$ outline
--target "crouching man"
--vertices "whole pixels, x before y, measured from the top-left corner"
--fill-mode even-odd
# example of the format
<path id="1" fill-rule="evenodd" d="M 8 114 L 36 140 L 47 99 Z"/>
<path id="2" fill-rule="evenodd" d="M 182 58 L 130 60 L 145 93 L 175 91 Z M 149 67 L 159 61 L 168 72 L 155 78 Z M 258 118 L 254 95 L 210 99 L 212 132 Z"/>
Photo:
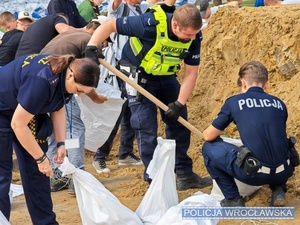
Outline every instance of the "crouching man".
<path id="1" fill-rule="evenodd" d="M 286 133 L 286 123 L 288 115 L 285 103 L 277 97 L 268 94 L 264 92 L 268 85 L 268 72 L 264 65 L 256 61 L 245 63 L 239 70 L 238 85 L 241 86 L 242 93 L 231 97 L 226 100 L 217 117 L 208 128 L 203 131 L 203 136 L 206 141 L 203 146 L 202 151 L 206 167 L 211 176 L 217 183 L 225 197 L 221 202 L 221 206 L 226 207 L 245 206 L 244 200 L 240 195 L 234 180 L 235 178 L 247 184 L 256 186 L 268 184 L 272 191 L 271 206 L 285 206 L 286 181 L 293 175 L 294 167 L 291 156 L 290 151 L 294 147 Z M 237 127 L 244 146 L 240 147 L 224 142 L 219 135 L 231 122 L 235 123 Z"/>

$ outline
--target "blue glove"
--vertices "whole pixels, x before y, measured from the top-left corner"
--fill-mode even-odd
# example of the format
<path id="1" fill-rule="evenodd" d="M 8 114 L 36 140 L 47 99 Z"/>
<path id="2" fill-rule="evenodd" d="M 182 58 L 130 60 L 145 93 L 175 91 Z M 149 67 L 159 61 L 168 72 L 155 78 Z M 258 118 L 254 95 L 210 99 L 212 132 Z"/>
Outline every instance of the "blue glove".
<path id="1" fill-rule="evenodd" d="M 95 61 L 98 65 L 100 64 L 98 58 L 104 59 L 105 58 L 103 54 L 102 55 L 102 51 L 99 51 L 97 47 L 95 46 L 87 46 L 85 50 L 85 57 L 90 58 Z"/>
<path id="2" fill-rule="evenodd" d="M 177 120 L 179 118 L 182 108 L 183 110 L 183 106 L 179 101 L 175 101 L 175 102 L 168 104 L 169 109 L 164 113 L 169 119 L 173 120 Z"/>

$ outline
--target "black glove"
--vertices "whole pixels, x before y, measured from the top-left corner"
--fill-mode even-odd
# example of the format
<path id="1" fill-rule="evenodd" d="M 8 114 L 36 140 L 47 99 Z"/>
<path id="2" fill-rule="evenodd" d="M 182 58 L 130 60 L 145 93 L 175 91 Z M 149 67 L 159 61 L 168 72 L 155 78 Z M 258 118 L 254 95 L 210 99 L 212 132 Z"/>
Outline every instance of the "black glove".
<path id="1" fill-rule="evenodd" d="M 104 59 L 105 58 L 103 54 L 102 55 L 102 51 L 98 50 L 99 49 L 95 46 L 87 46 L 85 50 L 85 57 L 90 58 L 95 61 L 98 65 L 100 64 L 98 58 Z"/>
<path id="2" fill-rule="evenodd" d="M 180 102 L 176 101 L 175 102 L 168 104 L 169 109 L 164 113 L 169 119 L 173 120 L 177 120 L 179 118 L 182 108 L 183 110 L 183 106 Z"/>

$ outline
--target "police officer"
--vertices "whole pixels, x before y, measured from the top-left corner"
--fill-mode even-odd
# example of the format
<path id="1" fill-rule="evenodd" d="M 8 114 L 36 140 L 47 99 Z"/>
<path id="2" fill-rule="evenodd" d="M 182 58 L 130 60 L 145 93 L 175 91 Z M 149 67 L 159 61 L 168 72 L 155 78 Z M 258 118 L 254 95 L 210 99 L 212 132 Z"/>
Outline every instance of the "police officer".
<path id="1" fill-rule="evenodd" d="M 225 101 L 217 117 L 208 128 L 204 130 L 203 136 L 206 141 L 203 146 L 202 151 L 206 167 L 212 178 L 215 179 L 222 192 L 225 197 L 221 202 L 221 206 L 245 206 L 244 200 L 240 195 L 234 180 L 235 178 L 249 185 L 261 185 L 268 184 L 272 191 L 271 206 L 285 206 L 285 201 L 286 183 L 288 179 L 293 173 L 293 166 L 290 161 L 289 144 L 286 132 L 287 110 L 286 106 L 283 101 L 276 97 L 268 94 L 264 92 L 268 85 L 268 72 L 264 65 L 257 61 L 253 61 L 244 64 L 239 71 L 238 85 L 241 86 L 243 93 L 229 98 Z M 219 137 L 220 133 L 233 121 L 237 126 L 242 142 L 244 146 L 240 147 L 224 142 Z"/>
<path id="2" fill-rule="evenodd" d="M 194 6 L 190 4 L 186 4 L 178 8 L 174 12 L 175 7 L 171 7 L 163 4 L 153 6 L 150 11 L 139 16 L 125 17 L 106 21 L 96 30 L 87 46 L 86 52 L 86 56 L 97 60 L 98 55 L 97 48 L 112 32 L 130 36 L 129 40 L 125 45 L 122 53 L 121 66 L 126 66 L 130 67 L 127 71 L 135 71 L 135 67 L 140 71 L 138 80 L 145 79 L 144 88 L 164 103 L 170 107 L 165 114 L 161 111 L 162 120 L 166 123 L 166 138 L 176 140 L 176 161 L 175 170 L 177 174 L 177 188 L 183 190 L 190 188 L 202 188 L 212 184 L 210 177 L 201 178 L 193 172 L 191 158 L 186 154 L 190 144 L 190 131 L 180 124 L 177 120 L 179 116 L 187 120 L 187 109 L 185 105 L 194 87 L 197 77 L 200 60 L 200 47 L 202 36 L 200 31 L 202 24 L 201 16 L 199 10 Z M 153 156 L 153 152 L 157 144 L 157 109 L 154 103 L 144 97 L 137 100 L 134 92 L 128 92 L 129 106 L 132 112 L 131 121 L 131 125 L 136 131 L 140 156 L 146 169 Z M 176 78 L 176 73 L 180 68 L 180 61 L 184 59 L 184 76 L 181 86 Z M 149 182 L 147 174 L 143 178 Z"/>
<path id="3" fill-rule="evenodd" d="M 47 147 L 47 138 L 52 132 L 52 121 L 55 138 L 57 142 L 57 153 L 54 158 L 55 162 L 62 163 L 66 153 L 64 142 L 66 138 L 66 118 L 64 105 L 69 101 L 73 93 L 89 93 L 94 94 L 94 88 L 97 87 L 99 79 L 99 67 L 95 62 L 87 58 L 81 59 L 77 59 L 72 55 L 51 56 L 47 55 L 30 55 L 22 56 L 8 64 L 0 69 L 0 184 L 0 210 L 9 221 L 11 207 L 9 199 L 10 184 L 12 179 L 12 158 L 13 148 L 17 156 L 24 192 L 29 213 L 33 224 L 36 225 L 57 224 L 50 193 L 50 182 L 49 177 L 54 175 L 49 160 L 46 155 Z M 43 115 L 42 119 L 36 124 L 36 120 L 42 117 L 39 115 Z M 50 113 L 51 119 L 47 117 L 47 113 Z"/>
<path id="4" fill-rule="evenodd" d="M 67 54 L 74 54 L 76 58 L 83 58 L 85 48 L 91 36 L 91 35 L 100 24 L 99 22 L 93 21 L 88 24 L 83 30 L 72 30 L 59 34 L 54 38 L 42 49 L 40 53 L 45 54 L 49 54 L 53 55 L 56 54 L 60 55 Z M 76 136 L 79 140 L 79 147 L 75 148 L 68 148 L 68 158 L 70 162 L 77 168 L 84 169 L 85 126 L 80 116 L 81 111 L 74 95 L 66 106 L 66 111 L 67 109 L 69 115 L 67 121 L 67 137 Z M 53 192 L 63 190 L 68 188 L 68 193 L 73 195 L 75 192 L 73 183 L 71 179 L 64 177 L 60 177 L 61 173 L 57 173 L 57 169 L 56 168 L 54 177 L 50 177 L 51 191 Z M 52 133 L 48 141 L 48 148 L 47 155 L 51 162 L 54 169 L 55 169 L 55 165 L 53 163 L 53 157 L 56 153 L 56 142 Z M 106 99 L 103 95 L 103 100 L 98 103 L 103 103 Z M 72 134 L 69 132 L 72 131 Z"/>

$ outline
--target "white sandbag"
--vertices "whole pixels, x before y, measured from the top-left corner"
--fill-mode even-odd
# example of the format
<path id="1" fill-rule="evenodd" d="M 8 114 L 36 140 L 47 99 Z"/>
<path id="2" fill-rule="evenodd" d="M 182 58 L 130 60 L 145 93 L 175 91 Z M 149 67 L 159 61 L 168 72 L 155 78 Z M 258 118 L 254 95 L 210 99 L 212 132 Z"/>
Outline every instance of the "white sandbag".
<path id="1" fill-rule="evenodd" d="M 141 219 L 145 225 L 155 225 L 166 212 L 169 208 L 178 204 L 178 195 L 176 189 L 176 183 L 174 170 L 175 164 L 175 140 L 165 140 L 160 137 L 157 137 L 158 144 L 154 152 L 153 158 L 150 163 L 147 169 L 147 173 L 152 180 L 151 184 L 136 211 L 136 213 Z"/>
<path id="2" fill-rule="evenodd" d="M 76 96 L 77 101 L 79 106 L 81 110 L 81 118 L 84 123 L 86 128 L 85 137 L 85 148 L 91 151 L 96 152 L 98 148 L 102 146 L 105 142 L 110 134 L 120 114 L 124 101 L 121 97 L 121 92 L 112 86 L 108 84 L 103 83 L 99 83 L 96 92 L 100 95 L 106 96 L 108 100 L 101 104 L 95 104 L 87 95 Z"/>
<path id="3" fill-rule="evenodd" d="M 254 193 L 262 187 L 260 186 L 252 186 L 244 183 L 236 179 L 235 178 L 235 182 L 238 188 L 240 195 L 244 197 L 248 197 L 252 195 Z M 211 191 L 211 196 L 215 197 L 216 199 L 220 201 L 225 198 L 218 185 L 214 179 L 213 181 L 213 187 Z"/>
<path id="4" fill-rule="evenodd" d="M 13 198 L 18 196 L 24 194 L 23 186 L 21 185 L 19 185 L 11 183 L 10 187 L 9 198 L 10 196 L 10 200 L 11 204 L 13 202 Z"/>
<path id="5" fill-rule="evenodd" d="M 10 224 L 6 218 L 3 214 L 1 210 L 0 211 L 0 224 L 3 225 L 10 225 Z"/>
<path id="6" fill-rule="evenodd" d="M 214 219 L 204 219 L 186 220 L 182 218 L 182 206 L 201 207 L 220 207 L 220 203 L 214 198 L 213 197 L 208 195 L 201 192 L 197 192 L 190 197 L 189 197 L 184 200 L 177 205 L 170 208 L 165 214 L 158 222 L 156 225 L 167 225 L 165 224 L 172 225 L 216 225 L 219 221 L 220 220 Z"/>
<path id="7" fill-rule="evenodd" d="M 230 143 L 239 147 L 243 145 L 242 141 L 240 139 L 236 139 L 222 136 L 220 137 L 224 140 L 223 141 Z"/>
<path id="8" fill-rule="evenodd" d="M 141 225 L 143 224 L 137 215 L 132 211 L 125 206 L 108 190 L 93 176 L 89 173 L 83 170 L 77 168 L 69 162 L 68 158 L 65 156 L 64 162 L 58 167 L 62 172 L 62 176 L 68 175 L 72 175 L 72 177 L 75 189 L 76 197 L 82 222 L 83 225 Z"/>

